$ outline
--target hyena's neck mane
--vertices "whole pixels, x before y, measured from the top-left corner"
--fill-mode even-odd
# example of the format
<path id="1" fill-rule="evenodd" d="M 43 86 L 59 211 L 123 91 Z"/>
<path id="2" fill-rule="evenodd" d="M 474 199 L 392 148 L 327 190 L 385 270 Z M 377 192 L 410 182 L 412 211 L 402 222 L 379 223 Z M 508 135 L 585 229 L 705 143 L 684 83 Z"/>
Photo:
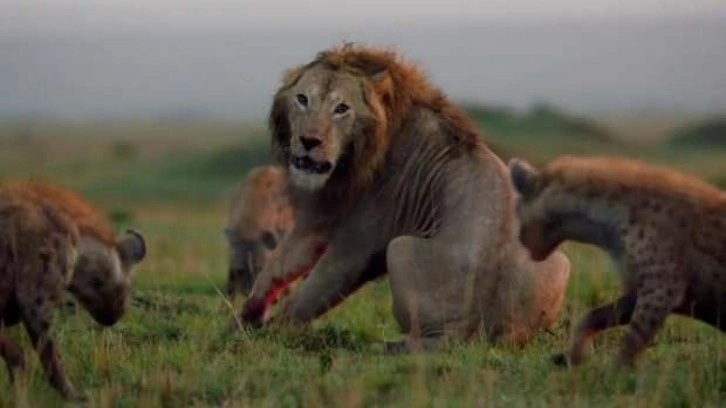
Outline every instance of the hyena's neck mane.
<path id="1" fill-rule="evenodd" d="M 631 194 L 646 195 L 665 198 L 699 206 L 705 205 L 714 208 L 726 208 L 726 192 L 704 181 L 679 171 L 657 165 L 648 164 L 624 158 L 614 157 L 583 157 L 563 156 L 550 163 L 545 170 L 548 175 L 566 184 L 588 186 L 592 189 L 609 191 L 620 194 L 624 198 L 628 198 Z"/>
<path id="2" fill-rule="evenodd" d="M 576 189 L 566 203 L 561 203 L 550 208 L 548 218 L 549 223 L 554 226 L 553 236 L 560 240 L 571 240 L 600 247 L 615 257 L 619 257 L 624 249 L 622 230 L 629 221 L 631 211 L 629 204 L 611 200 L 607 197 Z"/>
<path id="3" fill-rule="evenodd" d="M 67 190 L 39 181 L 11 181 L 4 184 L 3 189 L 11 194 L 27 199 L 42 205 L 49 205 L 62 213 L 75 223 L 81 236 L 88 236 L 100 242 L 109 247 L 115 247 L 115 235 L 113 230 L 105 219 L 88 203 L 77 195 Z"/>

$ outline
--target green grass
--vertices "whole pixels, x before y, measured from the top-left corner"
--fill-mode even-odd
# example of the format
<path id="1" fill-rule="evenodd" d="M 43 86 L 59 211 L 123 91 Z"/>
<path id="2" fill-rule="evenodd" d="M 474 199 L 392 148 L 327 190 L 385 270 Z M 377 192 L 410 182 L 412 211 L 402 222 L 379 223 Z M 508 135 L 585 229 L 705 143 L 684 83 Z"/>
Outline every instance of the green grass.
<path id="1" fill-rule="evenodd" d="M 565 248 L 573 264 L 565 306 L 552 333 L 541 332 L 525 349 L 490 344 L 481 338 L 426 355 L 383 357 L 381 342 L 401 338 L 390 310 L 391 302 L 386 279 L 372 283 L 315 323 L 311 330 L 252 330 L 231 334 L 226 329 L 240 305 L 230 306 L 220 294 L 225 279 L 226 251 L 221 231 L 225 216 L 227 191 L 249 167 L 268 160 L 266 141 L 259 137 L 243 137 L 241 127 L 239 142 L 198 142 L 210 136 L 230 133 L 229 127 L 193 125 L 188 141 L 179 147 L 148 152 L 147 144 L 161 144 L 154 133 L 175 133 L 158 126 L 135 124 L 128 129 L 151 132 L 127 138 L 121 125 L 115 125 L 116 139 L 95 141 L 81 137 L 98 129 L 67 124 L 67 157 L 37 159 L 46 139 L 41 138 L 31 144 L 4 143 L 5 155 L 0 151 L 0 175 L 33 175 L 50 178 L 82 191 L 114 218 L 119 227 L 134 226 L 145 233 L 150 253 L 137 270 L 130 311 L 115 327 L 101 330 L 82 309 L 68 308 L 58 311 L 55 328 L 70 380 L 88 395 L 91 406 L 446 406 L 722 406 L 726 398 L 726 339 L 719 331 L 685 318 L 671 317 L 634 372 L 616 369 L 613 364 L 623 329 L 615 329 L 598 337 L 588 363 L 577 369 L 560 369 L 550 365 L 550 354 L 566 349 L 570 330 L 588 308 L 616 298 L 620 285 L 607 257 L 595 248 L 569 244 Z M 714 180 L 726 173 L 726 154 L 709 149 L 681 151 L 670 146 L 636 148 L 595 137 L 551 131 L 530 133 L 523 128 L 518 131 L 491 132 L 490 141 L 539 163 L 565 152 L 626 154 L 679 167 Z M 24 344 L 29 367 L 13 388 L 0 373 L 0 406 L 54 406 L 62 402 L 46 382 L 21 326 L 4 330 Z"/>

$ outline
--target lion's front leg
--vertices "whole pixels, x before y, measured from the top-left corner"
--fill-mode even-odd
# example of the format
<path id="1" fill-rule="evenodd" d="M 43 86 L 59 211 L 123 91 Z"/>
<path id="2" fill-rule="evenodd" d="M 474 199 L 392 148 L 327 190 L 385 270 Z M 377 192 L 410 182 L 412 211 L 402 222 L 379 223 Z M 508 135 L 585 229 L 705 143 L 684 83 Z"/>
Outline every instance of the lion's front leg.
<path id="1" fill-rule="evenodd" d="M 275 257 L 271 259 L 255 280 L 250 296 L 246 300 L 243 305 L 240 321 L 235 321 L 232 326 L 236 327 L 241 323 L 253 325 L 261 325 L 264 321 L 265 315 L 270 306 L 276 301 L 282 291 L 293 281 L 307 273 L 313 268 L 325 250 L 326 243 L 321 234 L 295 230 L 288 239 L 284 241 L 280 250 Z"/>
<path id="2" fill-rule="evenodd" d="M 355 291 L 372 277 L 380 275 L 380 271 L 368 271 L 367 268 L 374 268 L 379 266 L 369 262 L 370 254 L 353 247 L 347 249 L 343 246 L 332 246 L 321 258 L 315 268 L 306 279 L 302 281 L 285 304 L 275 320 L 279 324 L 298 324 L 308 322 L 323 314 L 340 303 L 349 295 Z"/>

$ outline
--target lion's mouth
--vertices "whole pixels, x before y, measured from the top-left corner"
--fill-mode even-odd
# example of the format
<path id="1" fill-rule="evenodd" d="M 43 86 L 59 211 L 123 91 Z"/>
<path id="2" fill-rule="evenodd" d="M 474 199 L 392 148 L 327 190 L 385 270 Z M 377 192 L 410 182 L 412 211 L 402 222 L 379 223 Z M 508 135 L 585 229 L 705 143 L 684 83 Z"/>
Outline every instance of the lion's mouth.
<path id="1" fill-rule="evenodd" d="M 330 161 L 318 162 L 314 160 L 309 156 L 292 156 L 290 160 L 291 165 L 297 169 L 311 173 L 320 174 L 324 174 L 329 173 L 332 169 L 333 165 Z"/>

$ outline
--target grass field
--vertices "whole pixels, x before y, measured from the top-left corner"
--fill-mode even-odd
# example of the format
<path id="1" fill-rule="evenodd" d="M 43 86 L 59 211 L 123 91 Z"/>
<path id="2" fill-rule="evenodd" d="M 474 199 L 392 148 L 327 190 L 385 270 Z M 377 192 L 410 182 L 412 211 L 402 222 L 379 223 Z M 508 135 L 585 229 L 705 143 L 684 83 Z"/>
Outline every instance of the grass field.
<path id="1" fill-rule="evenodd" d="M 7 123 L 0 124 L 0 176 L 42 176 L 83 192 L 121 227 L 134 226 L 147 236 L 149 255 L 138 269 L 129 314 L 113 328 L 101 330 L 84 311 L 70 307 L 58 311 L 56 329 L 67 370 L 76 387 L 87 394 L 92 406 L 482 406 L 723 406 L 726 402 L 726 338 L 714 329 L 683 318 L 671 317 L 635 372 L 618 370 L 612 364 L 623 329 L 613 330 L 597 338 L 593 355 L 583 367 L 566 371 L 550 365 L 549 355 L 566 347 L 571 327 L 588 308 L 615 298 L 619 285 L 606 256 L 594 248 L 569 243 L 565 249 L 574 264 L 565 307 L 552 333 L 541 333 L 524 349 L 488 344 L 484 338 L 424 356 L 382 356 L 381 341 L 398 339 L 400 334 L 391 313 L 387 281 L 372 282 L 305 332 L 260 330 L 229 335 L 225 330 L 236 309 L 219 294 L 225 280 L 226 248 L 221 234 L 228 190 L 250 167 L 268 161 L 263 129 L 227 123 L 138 122 Z M 719 183 L 726 183 L 726 149 L 703 147 L 687 149 L 665 145 L 650 133 L 645 141 L 592 135 L 584 128 L 563 128 L 534 115 L 523 122 L 491 121 L 479 118 L 489 131 L 491 144 L 505 156 L 520 155 L 540 163 L 562 153 L 593 154 L 623 154 L 679 167 Z M 4 329 L 25 345 L 30 368 L 12 388 L 0 373 L 0 406 L 53 406 L 62 402 L 47 384 L 21 327 Z M 615 125 L 604 124 L 605 130 L 627 131 L 629 125 L 620 121 Z"/>

